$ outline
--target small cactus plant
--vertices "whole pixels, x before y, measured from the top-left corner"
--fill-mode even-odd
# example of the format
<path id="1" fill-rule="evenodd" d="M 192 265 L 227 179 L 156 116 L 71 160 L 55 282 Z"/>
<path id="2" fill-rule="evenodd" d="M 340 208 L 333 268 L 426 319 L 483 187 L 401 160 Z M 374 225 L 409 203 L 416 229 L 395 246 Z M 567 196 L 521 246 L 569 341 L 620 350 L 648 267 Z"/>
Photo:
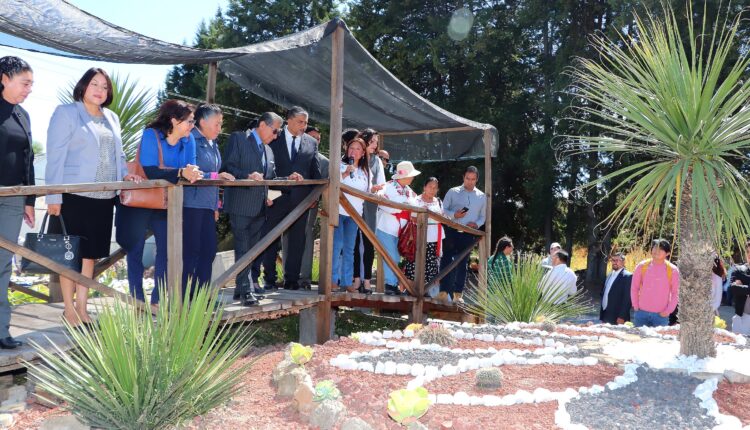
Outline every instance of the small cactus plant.
<path id="1" fill-rule="evenodd" d="M 340 391 L 332 380 L 324 380 L 317 383 L 315 387 L 315 393 L 312 401 L 318 402 L 322 402 L 325 400 L 337 400 L 340 396 Z"/>
<path id="2" fill-rule="evenodd" d="M 556 325 L 553 321 L 547 320 L 545 320 L 541 325 L 541 329 L 548 332 L 553 333 L 556 329 Z"/>
<path id="3" fill-rule="evenodd" d="M 502 385 L 502 373 L 499 369 L 495 368 L 484 368 L 478 370 L 476 374 L 476 386 L 482 389 L 499 389 Z"/>
<path id="4" fill-rule="evenodd" d="M 296 364 L 302 366 L 311 360 L 313 354 L 313 350 L 311 347 L 305 346 L 301 344 L 292 342 L 290 348 L 290 356 L 292 361 Z"/>
<path id="5" fill-rule="evenodd" d="M 436 344 L 442 346 L 451 346 L 456 342 L 454 337 L 447 328 L 440 324 L 435 323 L 431 323 L 423 328 L 417 333 L 418 340 L 423 344 Z"/>

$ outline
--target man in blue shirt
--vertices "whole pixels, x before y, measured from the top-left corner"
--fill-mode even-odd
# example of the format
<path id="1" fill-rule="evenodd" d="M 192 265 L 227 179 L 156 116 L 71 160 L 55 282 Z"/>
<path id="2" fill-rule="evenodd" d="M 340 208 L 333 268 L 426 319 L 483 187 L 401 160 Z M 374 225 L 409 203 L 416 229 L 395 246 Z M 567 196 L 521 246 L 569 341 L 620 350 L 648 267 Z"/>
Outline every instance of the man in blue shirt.
<path id="1" fill-rule="evenodd" d="M 463 185 L 452 188 L 446 193 L 443 204 L 444 212 L 446 216 L 463 225 L 476 229 L 481 229 L 485 225 L 486 203 L 486 195 L 475 186 L 478 179 L 478 169 L 474 166 L 468 166 L 463 175 Z M 443 300 L 451 299 L 455 302 L 461 302 L 466 279 L 468 255 L 456 266 L 456 268 L 443 278 L 440 283 L 440 292 L 437 298 Z M 476 240 L 473 235 L 461 232 L 445 225 L 445 239 L 443 243 L 443 255 L 441 259 L 441 267 L 447 267 L 468 247 Z"/>

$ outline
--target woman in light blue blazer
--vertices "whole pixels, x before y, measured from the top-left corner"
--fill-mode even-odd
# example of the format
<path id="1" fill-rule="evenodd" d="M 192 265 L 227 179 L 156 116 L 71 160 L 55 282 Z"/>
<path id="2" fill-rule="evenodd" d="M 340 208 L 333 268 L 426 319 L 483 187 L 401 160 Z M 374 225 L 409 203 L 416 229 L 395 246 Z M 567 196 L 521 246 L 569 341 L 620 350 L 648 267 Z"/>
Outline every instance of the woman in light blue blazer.
<path id="1" fill-rule="evenodd" d="M 128 181 L 141 181 L 140 177 L 128 174 L 122 145 L 121 130 L 118 116 L 106 107 L 112 102 L 113 96 L 112 82 L 106 72 L 99 68 L 90 68 L 76 84 L 73 93 L 74 103 L 58 106 L 49 122 L 47 142 L 47 160 L 45 180 L 48 185 L 59 184 Z M 47 195 L 46 200 L 49 215 L 54 215 L 50 221 L 49 232 L 62 233 L 61 220 L 65 224 L 68 234 L 81 236 L 82 275 L 92 278 L 96 259 L 109 256 L 116 191 L 99 191 L 57 195 Z M 93 323 L 87 312 L 88 288 L 77 284 L 72 280 L 61 277 L 61 285 L 64 303 L 63 317 L 71 326 L 88 325 Z"/>

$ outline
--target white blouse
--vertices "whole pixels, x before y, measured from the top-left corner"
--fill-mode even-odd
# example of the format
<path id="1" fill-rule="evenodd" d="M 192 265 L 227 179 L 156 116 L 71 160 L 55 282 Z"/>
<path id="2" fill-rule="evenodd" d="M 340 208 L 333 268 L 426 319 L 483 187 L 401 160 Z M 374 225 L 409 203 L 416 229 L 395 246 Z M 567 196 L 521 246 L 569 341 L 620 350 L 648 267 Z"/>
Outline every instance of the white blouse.
<path id="1" fill-rule="evenodd" d="M 341 181 L 341 183 L 364 192 L 369 192 L 369 176 L 362 168 L 357 168 L 352 175 L 347 174 Z M 360 216 L 363 212 L 363 199 L 344 193 L 345 196 L 349 202 L 355 209 Z M 350 216 L 344 209 L 340 203 L 339 208 L 339 214 L 346 216 Z M 348 166 L 343 163 L 340 166 L 340 172 L 343 173 Z"/>
<path id="2" fill-rule="evenodd" d="M 444 231 L 442 231 L 442 225 L 438 222 L 430 218 L 428 222 L 427 237 L 427 242 L 438 242 L 438 233 L 440 230 L 440 240 L 444 239 Z M 421 195 L 416 198 L 416 205 L 438 214 L 443 215 L 443 211 L 442 204 L 437 197 L 433 197 L 432 202 L 427 202 L 423 200 Z"/>
<path id="3" fill-rule="evenodd" d="M 401 212 L 401 209 L 397 209 L 381 205 L 378 205 L 377 228 L 385 233 L 394 236 L 398 236 L 400 227 L 406 224 L 405 220 L 396 218 L 395 214 Z M 379 193 L 380 196 L 393 202 L 407 204 L 416 206 L 416 194 L 407 186 L 401 186 L 397 181 L 393 180 L 387 182 L 383 189 Z"/>

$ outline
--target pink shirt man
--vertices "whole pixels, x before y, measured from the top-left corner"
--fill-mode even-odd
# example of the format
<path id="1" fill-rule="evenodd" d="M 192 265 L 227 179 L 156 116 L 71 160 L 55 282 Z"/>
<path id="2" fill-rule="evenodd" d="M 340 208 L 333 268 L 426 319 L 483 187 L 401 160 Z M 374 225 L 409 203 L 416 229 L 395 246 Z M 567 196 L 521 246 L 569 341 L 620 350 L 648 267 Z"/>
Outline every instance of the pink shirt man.
<path id="1" fill-rule="evenodd" d="M 633 272 L 631 284 L 631 295 L 632 305 L 635 311 L 642 310 L 647 312 L 658 313 L 665 315 L 670 315 L 677 307 L 680 278 L 678 267 L 667 261 L 661 264 L 653 261 L 648 265 L 645 275 L 642 275 L 642 266 L 648 263 L 649 259 L 638 264 Z M 668 278 L 667 265 L 671 265 L 671 283 Z"/>

